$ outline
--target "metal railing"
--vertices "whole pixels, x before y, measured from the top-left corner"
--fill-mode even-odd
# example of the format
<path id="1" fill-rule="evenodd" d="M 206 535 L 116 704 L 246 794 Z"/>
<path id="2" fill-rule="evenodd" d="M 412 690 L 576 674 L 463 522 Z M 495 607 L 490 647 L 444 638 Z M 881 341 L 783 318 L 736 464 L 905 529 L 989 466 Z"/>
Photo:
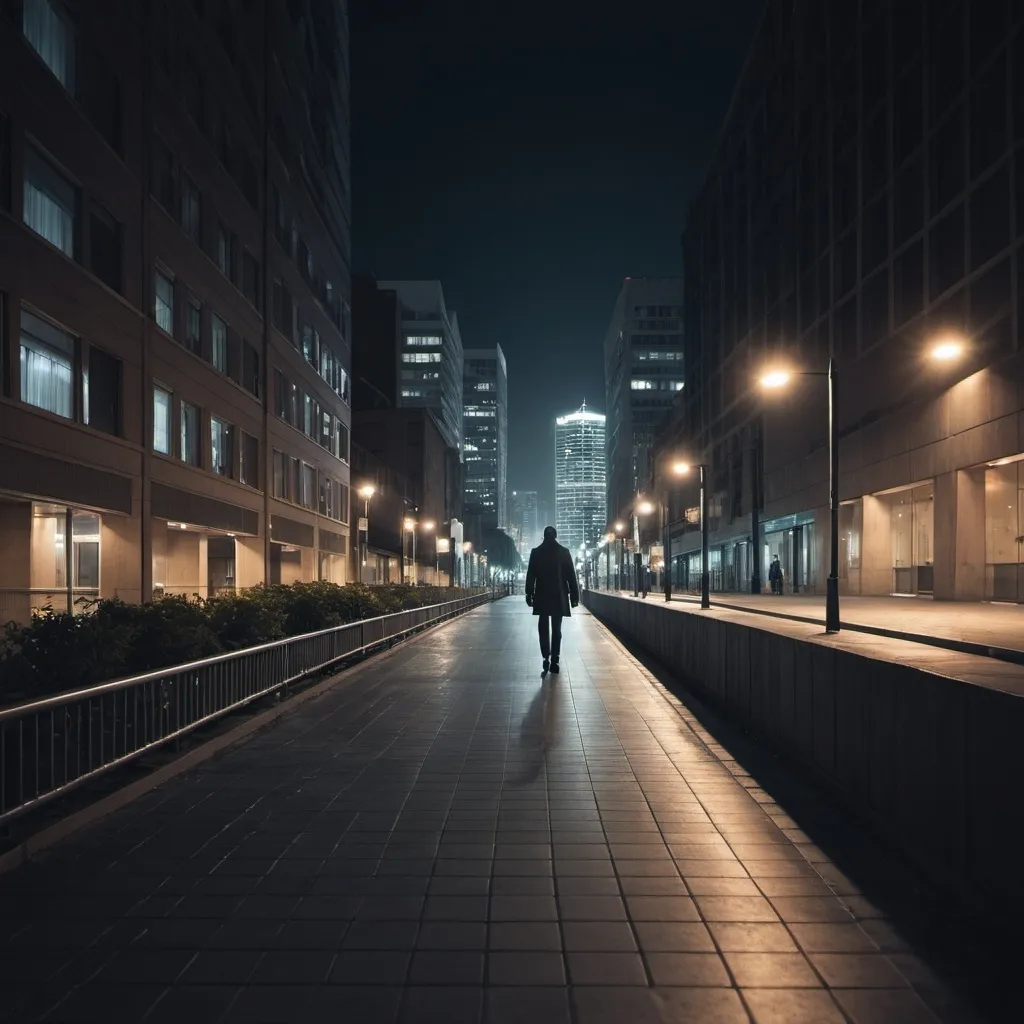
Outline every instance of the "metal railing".
<path id="1" fill-rule="evenodd" d="M 0 708 L 0 824 L 4 824 L 90 780 L 200 726 L 341 661 L 492 601 L 495 595 L 487 591 L 459 599 L 359 621 L 49 697 Z"/>

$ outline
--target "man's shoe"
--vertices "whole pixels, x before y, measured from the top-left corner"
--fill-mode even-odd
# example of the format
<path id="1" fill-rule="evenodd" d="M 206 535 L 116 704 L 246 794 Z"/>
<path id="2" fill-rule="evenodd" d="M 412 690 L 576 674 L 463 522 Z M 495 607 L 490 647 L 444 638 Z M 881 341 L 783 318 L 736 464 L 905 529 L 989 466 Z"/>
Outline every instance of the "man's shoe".
<path id="1" fill-rule="evenodd" d="M 544 657 L 542 668 L 545 673 L 549 670 L 549 659 Z"/>
<path id="2" fill-rule="evenodd" d="M 550 670 L 552 674 L 558 674 L 560 670 L 559 667 L 559 662 L 557 658 L 552 658 Z"/>

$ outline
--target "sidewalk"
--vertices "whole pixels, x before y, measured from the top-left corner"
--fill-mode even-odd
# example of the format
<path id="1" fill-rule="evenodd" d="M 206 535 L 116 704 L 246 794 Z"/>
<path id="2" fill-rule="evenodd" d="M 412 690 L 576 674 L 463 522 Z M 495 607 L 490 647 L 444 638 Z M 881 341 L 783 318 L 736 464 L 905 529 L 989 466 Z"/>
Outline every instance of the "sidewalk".
<path id="1" fill-rule="evenodd" d="M 751 773 L 583 608 L 566 623 L 562 674 L 541 679 L 534 616 L 514 597 L 472 613 L 346 672 L 337 687 L 219 758 L 162 786 L 27 867 L 0 878 L 0 1019 L 8 1021 L 297 1022 L 611 1024 L 714 1022 L 718 1024 L 966 1024 L 981 1018 L 959 1006 L 913 943 L 815 841 L 803 804 Z"/>
<path id="2" fill-rule="evenodd" d="M 845 628 L 881 632 L 885 635 L 907 634 L 907 638 L 926 643 L 935 639 L 1019 652 L 1024 662 L 1024 605 L 935 601 L 930 598 L 876 597 L 842 596 L 840 600 L 841 625 Z M 746 611 L 790 617 L 802 621 L 824 624 L 824 595 L 791 595 L 783 596 L 712 593 L 711 605 Z M 673 601 L 700 602 L 696 596 L 673 593 Z M 663 591 L 652 592 L 647 599 L 664 600 Z"/>

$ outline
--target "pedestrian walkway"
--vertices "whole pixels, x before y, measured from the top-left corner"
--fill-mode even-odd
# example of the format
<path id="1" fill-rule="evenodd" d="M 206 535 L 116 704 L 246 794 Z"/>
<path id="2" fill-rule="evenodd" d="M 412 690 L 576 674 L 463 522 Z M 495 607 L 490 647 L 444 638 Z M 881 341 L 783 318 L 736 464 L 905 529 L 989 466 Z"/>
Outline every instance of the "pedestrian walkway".
<path id="1" fill-rule="evenodd" d="M 858 628 L 908 634 L 917 639 L 930 637 L 1018 652 L 1024 657 L 1024 605 L 971 602 L 947 602 L 924 598 L 843 596 L 840 603 L 842 625 L 846 628 Z M 824 595 L 749 595 L 730 593 L 713 593 L 710 600 L 714 605 L 761 613 L 787 616 L 825 625 Z M 673 594 L 673 600 L 692 604 L 700 599 L 687 594 Z M 659 590 L 648 597 L 663 598 Z"/>
<path id="2" fill-rule="evenodd" d="M 644 1024 L 648 1022 L 916 1024 L 980 1019 L 955 1002 L 888 920 L 801 830 L 802 823 L 741 767 L 693 715 L 582 609 L 566 624 L 562 674 L 542 680 L 533 618 L 520 598 L 496 603 L 422 636 L 345 674 L 337 687 L 237 748 L 159 788 L 21 870 L 0 878 L 0 1019 L 12 1021 L 281 1022 L 532 1022 L 536 1024 Z"/>

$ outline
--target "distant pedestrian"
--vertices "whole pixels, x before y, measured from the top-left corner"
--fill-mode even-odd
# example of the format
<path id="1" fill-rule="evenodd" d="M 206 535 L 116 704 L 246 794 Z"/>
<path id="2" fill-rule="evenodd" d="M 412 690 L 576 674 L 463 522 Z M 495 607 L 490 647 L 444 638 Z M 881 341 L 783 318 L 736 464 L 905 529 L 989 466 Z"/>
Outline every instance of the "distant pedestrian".
<path id="1" fill-rule="evenodd" d="M 775 556 L 770 565 L 768 575 L 771 591 L 774 595 L 781 595 L 783 578 L 781 563 L 778 556 Z"/>
<path id="2" fill-rule="evenodd" d="M 531 551 L 525 585 L 526 602 L 538 618 L 538 631 L 544 671 L 559 672 L 562 619 L 571 614 L 571 607 L 577 607 L 580 599 L 579 585 L 572 557 L 569 551 L 556 541 L 556 528 L 549 526 L 545 528 L 543 543 Z"/>

